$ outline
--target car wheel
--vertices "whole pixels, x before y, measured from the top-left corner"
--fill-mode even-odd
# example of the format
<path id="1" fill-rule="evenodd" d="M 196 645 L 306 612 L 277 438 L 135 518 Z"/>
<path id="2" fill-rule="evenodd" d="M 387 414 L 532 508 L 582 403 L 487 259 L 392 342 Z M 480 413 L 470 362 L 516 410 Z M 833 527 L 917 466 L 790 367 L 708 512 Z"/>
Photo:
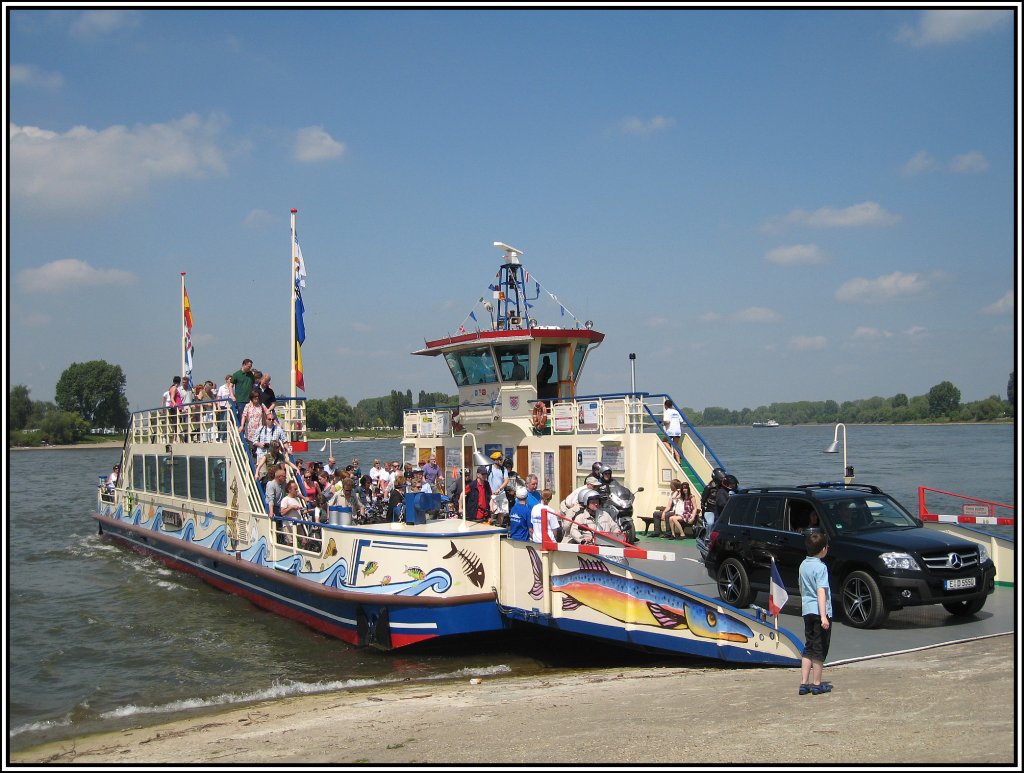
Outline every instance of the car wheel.
<path id="1" fill-rule="evenodd" d="M 718 594 L 723 601 L 732 606 L 740 608 L 745 608 L 749 606 L 753 598 L 747 573 L 741 562 L 735 558 L 727 558 L 720 566 L 717 573 Z"/>
<path id="2" fill-rule="evenodd" d="M 888 612 L 877 583 L 873 576 L 866 572 L 858 570 L 850 573 L 843 581 L 841 591 L 841 605 L 845 621 L 852 627 L 864 629 L 876 628 L 886 619 Z"/>
<path id="3" fill-rule="evenodd" d="M 961 617 L 972 616 L 981 610 L 985 604 L 987 599 L 986 595 L 979 598 L 964 601 L 944 602 L 942 605 L 950 614 Z"/>

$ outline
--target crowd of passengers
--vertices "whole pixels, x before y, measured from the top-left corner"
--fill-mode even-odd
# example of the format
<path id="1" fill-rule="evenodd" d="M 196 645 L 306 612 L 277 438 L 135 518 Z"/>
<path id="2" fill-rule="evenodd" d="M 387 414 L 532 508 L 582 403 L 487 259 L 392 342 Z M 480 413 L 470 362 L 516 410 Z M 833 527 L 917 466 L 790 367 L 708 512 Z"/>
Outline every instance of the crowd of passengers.
<path id="1" fill-rule="evenodd" d="M 557 511 L 550 506 L 552 490 L 541 490 L 535 473 L 522 477 L 514 471 L 512 460 L 495 451 L 490 465 L 477 467 L 475 479 L 465 482 L 462 470 L 456 469 L 446 476 L 433 454 L 421 468 L 395 460 L 383 462 L 377 458 L 364 474 L 357 457 L 342 470 L 332 455 L 325 464 L 292 459 L 291 446 L 276 414 L 277 402 L 270 375 L 255 369 L 249 358 L 218 387 L 211 381 L 197 383 L 194 389 L 177 375 L 163 395 L 163 408 L 174 408 L 170 433 L 183 442 L 221 441 L 227 436 L 229 416 L 237 419 L 237 426 L 255 461 L 255 473 L 264 490 L 268 513 L 294 524 L 294 520 L 307 522 L 278 532 L 278 540 L 289 545 L 297 538 L 300 546 L 319 550 L 319 529 L 308 524 L 368 524 L 402 519 L 406 493 L 437 493 L 443 496 L 443 507 L 432 514 L 436 518 L 461 517 L 507 529 L 512 539 L 542 541 L 541 529 L 547 527 L 549 540 L 591 544 L 598 533 L 621 534 L 613 519 L 602 519 L 598 464 L 584 485 L 568 496 Z"/>

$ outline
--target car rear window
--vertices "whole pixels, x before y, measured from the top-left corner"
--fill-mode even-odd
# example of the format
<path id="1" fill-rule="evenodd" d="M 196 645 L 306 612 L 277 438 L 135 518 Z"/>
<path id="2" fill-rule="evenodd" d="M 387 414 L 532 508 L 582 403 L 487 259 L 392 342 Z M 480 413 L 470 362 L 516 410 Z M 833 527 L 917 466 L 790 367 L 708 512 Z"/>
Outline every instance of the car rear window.
<path id="1" fill-rule="evenodd" d="M 729 502 L 727 513 L 728 515 L 728 523 L 735 525 L 751 525 L 752 521 L 753 506 L 756 500 L 754 497 L 732 497 Z"/>
<path id="2" fill-rule="evenodd" d="M 758 527 L 776 529 L 781 529 L 783 526 L 783 506 L 784 500 L 779 497 L 759 497 L 754 515 L 753 525 Z"/>

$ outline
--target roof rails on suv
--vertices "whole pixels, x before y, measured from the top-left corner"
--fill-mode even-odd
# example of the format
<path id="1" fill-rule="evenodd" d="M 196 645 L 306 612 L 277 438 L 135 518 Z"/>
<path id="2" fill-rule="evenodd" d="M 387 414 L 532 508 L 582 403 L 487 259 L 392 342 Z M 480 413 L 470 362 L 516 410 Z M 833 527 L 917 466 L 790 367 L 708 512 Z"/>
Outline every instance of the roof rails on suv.
<path id="1" fill-rule="evenodd" d="M 875 494 L 883 494 L 884 492 L 877 486 L 865 484 L 858 484 L 839 482 L 820 482 L 813 484 L 803 484 L 796 487 L 799 489 L 807 490 L 816 489 L 849 489 L 860 490 Z"/>

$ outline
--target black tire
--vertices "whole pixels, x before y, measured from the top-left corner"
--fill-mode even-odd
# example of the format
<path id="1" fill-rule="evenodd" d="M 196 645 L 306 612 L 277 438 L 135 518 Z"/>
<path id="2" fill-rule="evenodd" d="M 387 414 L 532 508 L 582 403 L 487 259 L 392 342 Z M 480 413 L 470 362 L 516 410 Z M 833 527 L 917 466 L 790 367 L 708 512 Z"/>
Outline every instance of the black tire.
<path id="1" fill-rule="evenodd" d="M 841 588 L 841 607 L 845 622 L 853 628 L 868 629 L 879 627 L 889 615 L 876 580 L 872 575 L 864 571 L 857 570 L 844 577 Z"/>
<path id="2" fill-rule="evenodd" d="M 951 614 L 960 617 L 966 617 L 973 616 L 983 608 L 987 600 L 987 595 L 982 597 L 969 600 L 949 602 L 945 602 L 941 605 Z"/>
<path id="3" fill-rule="evenodd" d="M 742 563 L 735 558 L 727 558 L 719 567 L 716 575 L 719 598 L 731 606 L 743 609 L 749 606 L 753 599 L 754 595 L 751 590 L 748 574 Z"/>

